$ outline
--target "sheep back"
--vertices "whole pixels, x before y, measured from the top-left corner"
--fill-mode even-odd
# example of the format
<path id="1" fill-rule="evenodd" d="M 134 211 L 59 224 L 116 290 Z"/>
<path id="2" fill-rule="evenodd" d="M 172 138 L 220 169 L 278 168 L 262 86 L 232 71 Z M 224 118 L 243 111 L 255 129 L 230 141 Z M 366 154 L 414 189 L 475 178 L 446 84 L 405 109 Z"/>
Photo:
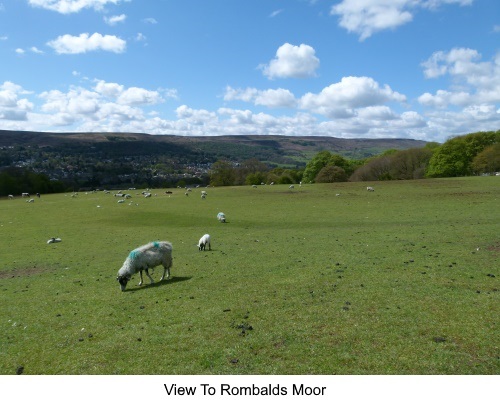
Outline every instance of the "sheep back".
<path id="1" fill-rule="evenodd" d="M 149 268 L 153 268 L 161 264 L 167 268 L 171 267 L 172 261 L 172 244 L 169 242 L 163 241 L 165 242 L 152 242 L 132 250 L 127 257 L 122 267 L 118 273 L 119 277 L 126 274 L 131 275 L 141 270 L 144 270 Z"/>

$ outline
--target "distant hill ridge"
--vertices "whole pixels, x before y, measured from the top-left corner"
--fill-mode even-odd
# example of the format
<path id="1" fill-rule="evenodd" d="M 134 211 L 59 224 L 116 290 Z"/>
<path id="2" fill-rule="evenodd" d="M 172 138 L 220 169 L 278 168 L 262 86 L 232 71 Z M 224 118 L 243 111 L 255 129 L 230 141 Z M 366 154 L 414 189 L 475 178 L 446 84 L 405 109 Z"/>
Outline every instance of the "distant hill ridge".
<path id="1" fill-rule="evenodd" d="M 226 159 L 240 162 L 253 157 L 275 165 L 303 165 L 320 151 L 325 150 L 350 158 L 358 159 L 377 155 L 389 149 L 396 149 L 400 150 L 425 146 L 426 142 L 412 139 L 352 139 L 312 136 L 246 135 L 198 136 L 154 135 L 142 133 L 83 133 L 79 132 L 69 133 L 40 132 L 0 130 L 0 147 L 20 146 L 45 148 L 63 153 L 103 153 L 109 158 L 116 158 L 128 156 L 143 156 L 168 155 L 173 158 L 203 162 L 213 162 L 220 159 Z"/>

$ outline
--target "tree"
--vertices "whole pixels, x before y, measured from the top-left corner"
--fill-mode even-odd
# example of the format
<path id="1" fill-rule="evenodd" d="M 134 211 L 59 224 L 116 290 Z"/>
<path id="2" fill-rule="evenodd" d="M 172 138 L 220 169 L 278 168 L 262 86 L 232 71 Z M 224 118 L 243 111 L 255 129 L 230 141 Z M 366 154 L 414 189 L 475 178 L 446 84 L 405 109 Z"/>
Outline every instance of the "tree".
<path id="1" fill-rule="evenodd" d="M 391 167 L 390 172 L 392 178 L 402 180 L 424 178 L 426 168 L 433 154 L 433 150 L 423 147 L 425 148 L 412 148 L 407 150 L 399 151 L 391 156 Z"/>
<path id="2" fill-rule="evenodd" d="M 358 164 L 358 162 L 351 161 L 338 154 L 332 154 L 328 151 L 321 151 L 313 157 L 313 159 L 307 164 L 303 174 L 302 181 L 306 183 L 314 181 L 319 173 L 322 169 L 328 166 L 335 166 L 343 169 L 348 176 L 353 173 Z"/>
<path id="3" fill-rule="evenodd" d="M 210 184 L 213 186 L 229 186 L 234 185 L 236 178 L 236 172 L 231 162 L 223 160 L 219 160 L 213 164 L 210 173 Z"/>
<path id="4" fill-rule="evenodd" d="M 237 176 L 236 183 L 239 184 L 259 184 L 264 181 L 265 173 L 269 170 L 267 165 L 261 162 L 255 158 L 251 158 L 241 163 L 236 172 Z M 259 183 L 248 179 L 251 175 L 260 179 Z"/>
<path id="5" fill-rule="evenodd" d="M 368 160 L 366 164 L 356 169 L 349 179 L 351 181 L 363 181 L 386 180 L 392 180 L 391 169 L 391 156 L 379 156 Z"/>
<path id="6" fill-rule="evenodd" d="M 472 162 L 475 157 L 487 147 L 496 143 L 500 143 L 500 131 L 480 132 L 452 138 L 436 149 L 431 159 L 426 173 L 427 177 L 451 177 L 464 176 L 473 174 Z"/>
<path id="7" fill-rule="evenodd" d="M 307 164 L 302 177 L 302 182 L 307 183 L 313 182 L 315 178 L 321 169 L 327 165 L 331 157 L 331 153 L 327 151 L 321 151 L 312 158 Z"/>
<path id="8" fill-rule="evenodd" d="M 472 170 L 477 174 L 485 173 L 500 172 L 500 143 L 497 143 L 486 148 L 475 157 L 472 162 L 471 165 Z"/>
<path id="9" fill-rule="evenodd" d="M 329 165 L 322 168 L 315 178 L 315 183 L 324 183 L 343 182 L 347 181 L 348 177 L 344 169 L 338 166 L 333 165 Z"/>

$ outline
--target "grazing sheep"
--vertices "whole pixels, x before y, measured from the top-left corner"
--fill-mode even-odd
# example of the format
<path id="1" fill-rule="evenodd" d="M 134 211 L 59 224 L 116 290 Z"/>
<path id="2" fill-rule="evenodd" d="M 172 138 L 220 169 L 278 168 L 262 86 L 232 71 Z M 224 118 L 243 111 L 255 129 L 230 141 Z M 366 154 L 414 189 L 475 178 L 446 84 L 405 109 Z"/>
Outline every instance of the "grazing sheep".
<path id="1" fill-rule="evenodd" d="M 149 198 L 153 195 L 150 193 L 144 193 L 144 197 L 147 198 Z"/>
<path id="2" fill-rule="evenodd" d="M 125 200 L 123 199 L 121 199 L 116 202 L 119 203 L 122 204 L 120 203 L 125 203 Z"/>
<path id="3" fill-rule="evenodd" d="M 371 192 L 375 191 L 373 187 L 367 187 L 367 191 Z"/>
<path id="4" fill-rule="evenodd" d="M 294 189 L 294 185 L 290 185 L 289 188 L 290 189 Z"/>
<path id="5" fill-rule="evenodd" d="M 14 199 L 14 196 L 10 194 L 8 195 L 8 199 Z"/>
<path id="6" fill-rule="evenodd" d="M 161 282 L 165 277 L 170 278 L 170 269 L 172 265 L 172 243 L 165 241 L 161 242 L 152 242 L 132 250 L 124 262 L 118 273 L 117 279 L 120 284 L 121 290 L 124 291 L 128 282 L 135 273 L 140 272 L 140 279 L 139 286 L 141 286 L 143 282 L 142 271 L 144 270 L 152 285 L 155 282 L 149 274 L 149 270 L 161 264 L 164 268 L 163 275 L 160 280 Z"/>
<path id="7" fill-rule="evenodd" d="M 49 244 L 61 242 L 61 240 L 62 239 L 53 237 L 51 238 L 47 241 L 47 244 Z"/>
<path id="8" fill-rule="evenodd" d="M 206 250 L 206 247 L 208 244 L 209 250 L 211 250 L 210 237 L 210 235 L 208 234 L 204 234 L 200 239 L 198 245 L 200 251 L 205 250 Z"/>
<path id="9" fill-rule="evenodd" d="M 217 215 L 217 220 L 218 218 L 219 222 L 225 223 L 226 221 L 225 214 L 221 212 L 220 211 Z"/>
<path id="10" fill-rule="evenodd" d="M 34 203 L 35 201 L 35 200 L 31 198 L 32 199 L 30 199 L 25 202 L 30 203 Z"/>
<path id="11" fill-rule="evenodd" d="M 22 197 L 30 197 L 30 194 L 28 193 L 22 193 Z"/>

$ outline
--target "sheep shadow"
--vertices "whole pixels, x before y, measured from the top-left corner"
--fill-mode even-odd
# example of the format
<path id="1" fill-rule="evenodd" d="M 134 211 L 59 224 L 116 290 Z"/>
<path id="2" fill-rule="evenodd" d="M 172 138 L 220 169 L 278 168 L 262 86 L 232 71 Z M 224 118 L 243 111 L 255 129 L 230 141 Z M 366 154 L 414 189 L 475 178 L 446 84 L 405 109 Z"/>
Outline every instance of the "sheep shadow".
<path id="1" fill-rule="evenodd" d="M 156 281 L 155 283 L 151 284 L 145 280 L 144 279 L 145 283 L 143 286 L 134 285 L 136 286 L 130 288 L 127 286 L 126 290 L 123 292 L 134 292 L 139 290 L 153 288 L 157 288 L 166 284 L 170 284 L 174 283 L 187 281 L 191 279 L 193 277 L 183 277 L 173 276 L 169 279 L 167 279 L 160 281 Z"/>

